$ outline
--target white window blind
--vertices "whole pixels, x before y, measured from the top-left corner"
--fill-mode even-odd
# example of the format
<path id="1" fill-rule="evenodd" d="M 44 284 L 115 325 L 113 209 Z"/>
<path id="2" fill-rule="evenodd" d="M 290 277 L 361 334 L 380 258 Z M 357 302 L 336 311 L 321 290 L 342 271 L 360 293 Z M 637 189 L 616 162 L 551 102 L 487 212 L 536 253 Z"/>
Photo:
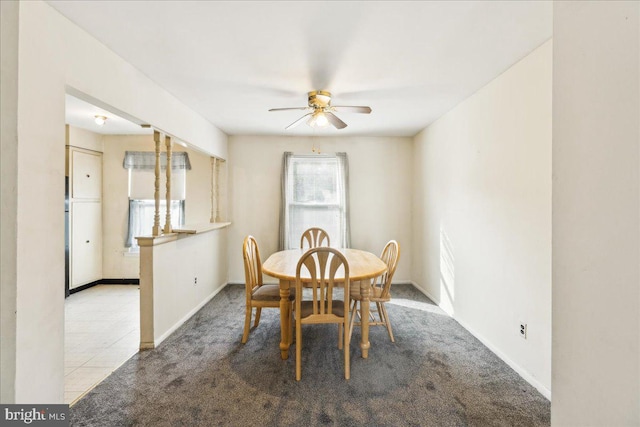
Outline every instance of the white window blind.
<path id="1" fill-rule="evenodd" d="M 151 235 L 154 222 L 155 208 L 155 200 L 129 200 L 129 214 L 128 233 L 125 246 L 137 251 L 138 245 L 135 237 Z M 177 228 L 184 224 L 185 200 L 171 200 L 171 218 L 172 228 Z M 160 200 L 160 207 L 161 225 L 164 225 L 164 221 L 166 216 L 166 200 Z"/>
<path id="2" fill-rule="evenodd" d="M 155 175 L 153 170 L 141 169 L 129 169 L 129 198 L 133 200 L 137 200 L 154 199 L 155 185 Z M 186 171 L 183 169 L 179 170 L 172 170 L 171 181 L 171 200 L 186 200 Z M 166 180 L 161 178 L 160 193 L 160 199 L 166 199 Z"/>

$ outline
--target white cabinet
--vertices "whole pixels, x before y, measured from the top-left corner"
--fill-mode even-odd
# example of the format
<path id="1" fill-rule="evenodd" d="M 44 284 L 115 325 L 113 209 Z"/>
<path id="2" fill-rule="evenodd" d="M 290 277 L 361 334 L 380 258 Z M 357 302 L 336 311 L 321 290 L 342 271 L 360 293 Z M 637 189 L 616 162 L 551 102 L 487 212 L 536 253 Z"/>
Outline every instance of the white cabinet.
<path id="1" fill-rule="evenodd" d="M 102 202 L 81 202 L 77 201 L 72 203 L 71 210 L 71 274 L 70 289 L 102 279 Z"/>
<path id="2" fill-rule="evenodd" d="M 75 199 L 101 199 L 102 189 L 102 156 L 97 153 L 92 153 L 79 151 L 71 149 L 70 154 L 72 156 L 71 163 L 72 184 L 71 193 L 71 197 Z"/>
<path id="3" fill-rule="evenodd" d="M 70 249 L 70 273 L 69 288 L 73 289 L 102 279 L 102 158 L 102 153 L 69 147 L 68 156 L 69 165 L 70 201 L 69 211 L 70 217 L 69 235 Z"/>

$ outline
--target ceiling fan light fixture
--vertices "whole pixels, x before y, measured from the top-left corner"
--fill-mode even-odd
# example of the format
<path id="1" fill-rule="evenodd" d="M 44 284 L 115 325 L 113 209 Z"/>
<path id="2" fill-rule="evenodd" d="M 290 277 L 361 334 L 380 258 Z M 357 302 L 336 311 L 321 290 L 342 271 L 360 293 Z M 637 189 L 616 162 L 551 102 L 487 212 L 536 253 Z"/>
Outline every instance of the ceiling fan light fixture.
<path id="1" fill-rule="evenodd" d="M 326 116 L 323 111 L 318 111 L 313 114 L 313 115 L 309 121 L 309 126 L 314 127 L 323 127 L 328 126 L 329 122 Z"/>
<path id="2" fill-rule="evenodd" d="M 100 115 L 95 115 L 94 117 L 95 123 L 99 126 L 103 126 L 105 123 L 108 117 Z"/>

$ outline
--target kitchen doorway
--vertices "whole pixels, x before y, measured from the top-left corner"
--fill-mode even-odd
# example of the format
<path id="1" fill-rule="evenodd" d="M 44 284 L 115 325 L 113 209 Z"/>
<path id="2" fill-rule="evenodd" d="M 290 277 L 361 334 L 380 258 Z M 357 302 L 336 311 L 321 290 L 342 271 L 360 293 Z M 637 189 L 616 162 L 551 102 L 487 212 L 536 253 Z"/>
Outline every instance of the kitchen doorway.
<path id="1" fill-rule="evenodd" d="M 66 148 L 65 189 L 65 319 L 64 352 L 65 359 L 64 402 L 68 404 L 74 403 L 140 350 L 140 331 L 139 255 L 129 251 L 125 244 L 128 212 L 128 174 L 121 164 L 120 145 L 134 143 L 146 147 L 152 131 L 111 112 L 109 107 L 78 92 L 74 91 L 65 97 Z"/>

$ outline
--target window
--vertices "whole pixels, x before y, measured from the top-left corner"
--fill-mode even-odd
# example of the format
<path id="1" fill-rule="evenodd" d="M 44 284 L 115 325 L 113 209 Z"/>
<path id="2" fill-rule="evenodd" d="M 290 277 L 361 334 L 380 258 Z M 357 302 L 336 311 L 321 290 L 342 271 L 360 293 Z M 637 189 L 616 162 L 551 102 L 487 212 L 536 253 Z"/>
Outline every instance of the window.
<path id="1" fill-rule="evenodd" d="M 128 190 L 129 202 L 128 232 L 125 244 L 132 251 L 138 251 L 138 246 L 135 237 L 140 236 L 151 235 L 154 223 L 155 207 L 154 195 L 155 189 L 155 152 L 136 152 L 126 151 L 123 166 L 129 171 L 129 186 Z M 173 152 L 172 157 L 171 192 L 171 222 L 173 228 L 177 228 L 185 223 L 186 175 L 186 171 L 191 169 L 188 154 L 184 152 Z M 164 227 L 166 212 L 166 182 L 164 177 L 166 172 L 166 153 L 161 153 L 161 175 L 160 226 Z"/>
<path id="2" fill-rule="evenodd" d="M 298 248 L 300 244 L 300 236 L 308 227 L 321 227 L 329 234 L 332 247 L 347 247 L 351 244 L 349 240 L 348 207 L 348 193 L 347 189 L 348 175 L 348 169 L 346 153 L 337 153 L 333 155 L 294 155 L 288 152 L 284 154 L 282 178 L 283 202 L 280 229 L 280 249 Z"/>
<path id="3" fill-rule="evenodd" d="M 149 235 L 151 235 L 154 222 L 155 206 L 155 200 L 143 199 L 129 199 L 129 220 L 127 241 L 125 245 L 132 251 L 138 250 L 138 245 L 135 237 Z M 185 200 L 171 200 L 171 218 L 172 228 L 177 228 L 181 225 L 184 225 L 184 216 Z M 164 227 L 164 218 L 166 214 L 166 200 L 160 200 L 160 226 Z"/>

